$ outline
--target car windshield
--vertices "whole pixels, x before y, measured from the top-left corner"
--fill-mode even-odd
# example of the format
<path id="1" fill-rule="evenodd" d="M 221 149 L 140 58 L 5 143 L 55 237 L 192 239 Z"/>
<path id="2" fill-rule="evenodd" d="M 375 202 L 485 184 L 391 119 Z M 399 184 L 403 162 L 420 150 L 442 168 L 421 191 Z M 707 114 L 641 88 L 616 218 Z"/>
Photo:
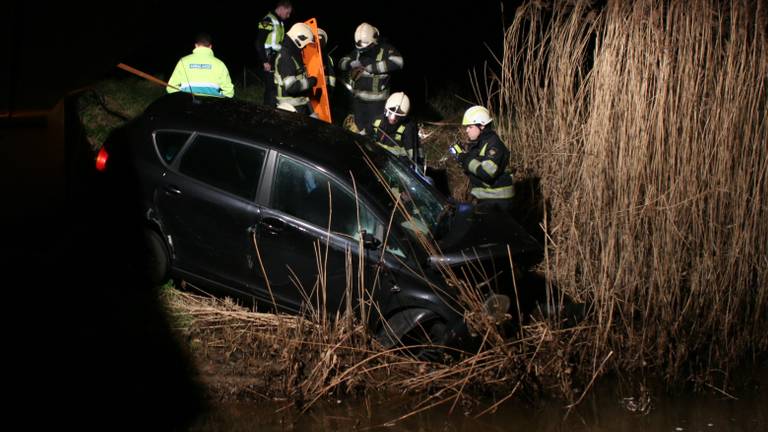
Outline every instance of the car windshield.
<path id="1" fill-rule="evenodd" d="M 394 197 L 398 198 L 410 217 L 397 212 L 400 225 L 412 232 L 423 234 L 431 233 L 437 238 L 438 227 L 448 204 L 430 187 L 417 177 L 419 175 L 403 164 L 390 157 L 377 159 L 379 169 L 382 175 Z"/>

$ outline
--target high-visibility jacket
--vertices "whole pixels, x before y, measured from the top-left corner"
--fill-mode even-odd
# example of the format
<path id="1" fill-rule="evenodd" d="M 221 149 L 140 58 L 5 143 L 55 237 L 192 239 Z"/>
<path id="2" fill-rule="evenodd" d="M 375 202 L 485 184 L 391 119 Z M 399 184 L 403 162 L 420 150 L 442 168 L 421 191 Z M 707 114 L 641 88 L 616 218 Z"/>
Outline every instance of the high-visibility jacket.
<path id="1" fill-rule="evenodd" d="M 273 66 L 276 57 L 281 48 L 285 33 L 284 23 L 280 17 L 273 12 L 270 12 L 259 22 L 255 46 L 260 63 L 269 63 Z"/>
<path id="2" fill-rule="evenodd" d="M 234 88 L 227 67 L 222 61 L 215 57 L 211 48 L 199 46 L 194 49 L 193 53 L 182 58 L 178 62 L 168 82 L 182 91 L 204 95 L 234 97 Z M 178 92 L 174 88 L 166 87 L 168 93 Z"/>
<path id="3" fill-rule="evenodd" d="M 395 155 L 400 157 L 404 157 L 412 161 L 418 165 L 423 160 L 417 126 L 413 122 L 406 118 L 399 121 L 391 125 L 385 115 L 381 116 L 366 128 L 366 135 L 371 137 L 383 147 Z"/>
<path id="4" fill-rule="evenodd" d="M 277 103 L 287 102 L 295 107 L 305 106 L 309 104 L 309 94 L 313 86 L 306 71 L 301 52 L 294 42 L 289 37 L 283 41 L 282 47 L 275 64 L 274 81 L 277 88 Z"/>
<path id="5" fill-rule="evenodd" d="M 354 50 L 340 60 L 339 65 L 340 70 L 351 73 L 353 61 L 358 61 L 363 68 L 361 74 L 355 77 L 350 77 L 350 84 L 354 98 L 366 101 L 380 101 L 385 100 L 389 97 L 390 91 L 389 84 L 391 72 L 403 69 L 403 58 L 399 51 L 387 43 L 374 43 L 365 48 Z"/>
<path id="6" fill-rule="evenodd" d="M 485 128 L 478 137 L 477 141 L 471 141 L 467 150 L 458 155 L 460 164 L 469 178 L 472 187 L 470 194 L 479 199 L 508 199 L 514 197 L 514 189 L 512 176 L 508 167 L 510 154 L 508 150 L 495 132 L 489 128 Z"/>

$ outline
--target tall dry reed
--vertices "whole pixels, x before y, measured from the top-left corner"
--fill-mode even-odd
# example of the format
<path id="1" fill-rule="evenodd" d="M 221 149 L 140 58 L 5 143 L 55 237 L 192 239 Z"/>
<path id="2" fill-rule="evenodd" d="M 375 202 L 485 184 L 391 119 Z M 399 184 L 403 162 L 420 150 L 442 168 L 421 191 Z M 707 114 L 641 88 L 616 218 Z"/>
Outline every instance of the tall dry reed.
<path id="1" fill-rule="evenodd" d="M 512 149 L 513 157 L 539 173 L 547 205 L 547 269 L 564 291 L 590 304 L 588 322 L 594 326 L 578 349 L 582 374 L 591 375 L 611 353 L 614 370 L 658 370 L 670 383 L 688 379 L 714 385 L 729 385 L 729 371 L 739 362 L 768 348 L 768 40 L 765 2 L 674 1 L 642 0 L 633 2 L 611 1 L 598 8 L 586 2 L 558 2 L 549 8 L 536 1 L 520 8 L 506 33 L 501 72 L 492 83 L 498 129 Z"/>

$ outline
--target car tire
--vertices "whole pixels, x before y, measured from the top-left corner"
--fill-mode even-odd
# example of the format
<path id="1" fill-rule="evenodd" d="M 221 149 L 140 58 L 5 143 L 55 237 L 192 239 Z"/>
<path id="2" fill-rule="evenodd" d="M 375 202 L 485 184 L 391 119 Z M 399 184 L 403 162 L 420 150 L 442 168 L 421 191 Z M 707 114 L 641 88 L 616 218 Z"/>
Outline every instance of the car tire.
<path id="1" fill-rule="evenodd" d="M 401 340 L 409 353 L 420 360 L 432 362 L 443 362 L 446 358 L 444 347 L 448 334 L 447 326 L 443 320 L 439 319 L 432 319 L 417 326 L 406 334 Z"/>
<path id="2" fill-rule="evenodd" d="M 153 285 L 158 286 L 167 282 L 169 278 L 170 260 L 168 250 L 160 234 L 153 230 L 149 228 L 144 230 L 144 239 L 146 250 L 143 262 L 144 268 L 146 275 Z"/>

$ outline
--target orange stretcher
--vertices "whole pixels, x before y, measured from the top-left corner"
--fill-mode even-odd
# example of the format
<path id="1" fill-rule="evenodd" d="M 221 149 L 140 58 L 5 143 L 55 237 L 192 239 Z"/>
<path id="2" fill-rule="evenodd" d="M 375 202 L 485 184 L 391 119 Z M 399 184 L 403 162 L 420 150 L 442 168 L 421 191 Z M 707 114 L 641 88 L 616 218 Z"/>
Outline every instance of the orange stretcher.
<path id="1" fill-rule="evenodd" d="M 317 77 L 317 82 L 313 90 L 313 94 L 316 94 L 316 90 L 320 89 L 321 94 L 319 99 L 310 96 L 310 102 L 313 110 L 320 119 L 325 121 L 331 124 L 331 114 L 325 76 L 324 71 L 323 58 L 317 30 L 317 22 L 314 17 L 304 22 L 312 28 L 313 36 L 316 43 L 307 45 L 302 51 L 302 56 L 308 75 Z"/>

